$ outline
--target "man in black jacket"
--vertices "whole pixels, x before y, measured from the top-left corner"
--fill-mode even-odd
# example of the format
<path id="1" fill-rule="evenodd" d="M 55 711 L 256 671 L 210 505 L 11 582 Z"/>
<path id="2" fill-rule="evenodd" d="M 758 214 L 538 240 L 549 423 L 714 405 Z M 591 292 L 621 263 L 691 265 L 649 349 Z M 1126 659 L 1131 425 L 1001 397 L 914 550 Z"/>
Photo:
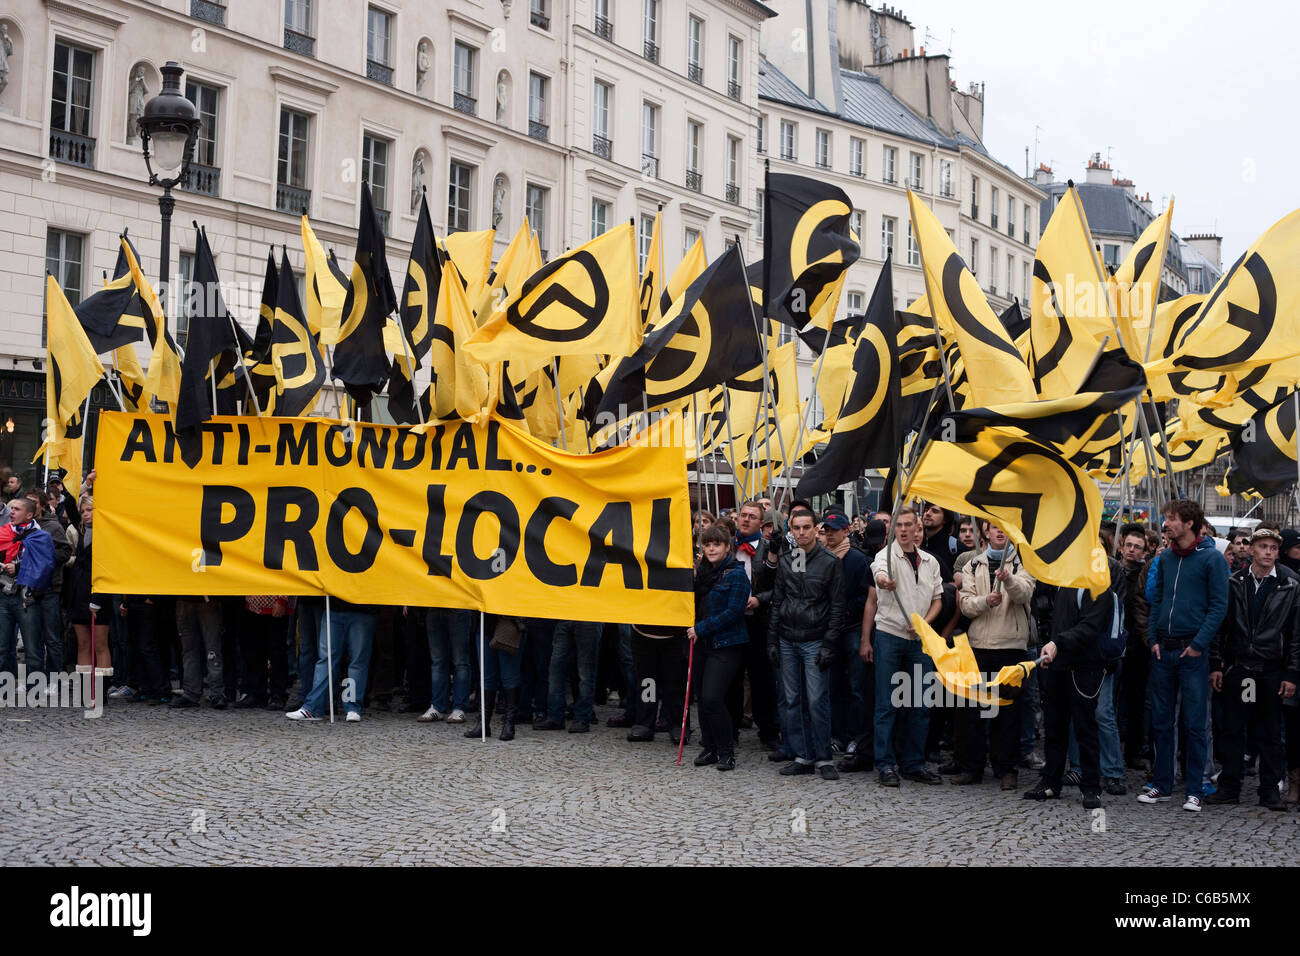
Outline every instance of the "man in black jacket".
<path id="1" fill-rule="evenodd" d="M 1126 721 L 1123 745 L 1125 762 L 1130 769 L 1146 770 L 1142 755 L 1146 742 L 1146 708 L 1150 653 L 1145 641 L 1148 630 L 1149 607 L 1145 595 L 1146 580 L 1149 564 L 1145 557 L 1146 547 L 1145 529 L 1141 524 L 1129 523 L 1120 528 L 1120 548 L 1121 572 L 1127 580 L 1124 621 L 1129 635 L 1120 676 L 1121 696 L 1125 706 Z"/>
<path id="2" fill-rule="evenodd" d="M 1099 644 L 1100 635 L 1112 629 L 1116 600 L 1112 587 L 1094 600 L 1087 589 L 1056 588 L 1040 583 L 1038 588 L 1052 592 L 1051 639 L 1041 650 L 1045 660 L 1039 672 L 1044 732 L 1045 763 L 1039 783 L 1023 795 L 1027 799 L 1042 800 L 1059 798 L 1067 759 L 1070 727 L 1074 729 L 1080 755 L 1082 804 L 1087 810 L 1101 807 L 1100 758 L 1096 715 L 1097 697 L 1106 674 Z"/>
<path id="3" fill-rule="evenodd" d="M 823 544 L 842 562 L 845 605 L 844 628 L 832 672 L 831 691 L 832 717 L 832 740 L 845 750 L 861 734 L 865 717 L 863 688 L 865 666 L 859 654 L 863 613 L 870 586 L 869 558 L 850 543 L 848 518 L 842 510 L 832 507 L 824 512 L 822 520 Z"/>
<path id="4" fill-rule="evenodd" d="M 749 676 L 753 719 L 758 731 L 760 742 L 765 748 L 775 751 L 779 745 L 780 727 L 777 702 L 777 681 L 765 652 L 771 591 L 770 575 L 763 572 L 768 546 L 761 532 L 763 510 L 759 501 L 750 501 L 743 504 L 737 515 L 736 556 L 751 580 L 751 594 L 748 600 L 744 620 L 750 638 L 743 651 L 743 663 L 729 694 L 728 702 L 734 728 L 740 728 L 743 709 L 743 688 L 745 673 Z"/>
<path id="5" fill-rule="evenodd" d="M 790 525 L 796 547 L 786 552 L 783 542 L 774 541 L 765 563 L 776 566 L 770 607 L 767 647 L 770 662 L 781 669 L 781 684 L 784 697 L 783 728 L 786 747 L 794 759 L 779 771 L 785 776 L 817 772 L 826 780 L 839 778 L 831 759 L 831 721 L 828 671 L 832 664 L 844 621 L 843 568 L 838 558 L 817 542 L 814 516 L 806 510 L 792 510 Z"/>
<path id="6" fill-rule="evenodd" d="M 1300 621 L 1300 577 L 1277 562 L 1282 535 L 1270 529 L 1257 529 L 1251 537 L 1252 563 L 1229 577 L 1228 611 L 1210 646 L 1210 686 L 1222 695 L 1223 721 L 1219 733 L 1222 761 L 1217 790 L 1205 799 L 1214 805 L 1239 802 L 1247 722 L 1259 756 L 1259 805 L 1282 812 L 1287 808 L 1278 789 L 1282 776 L 1282 700 L 1293 697 L 1300 677 L 1300 640 L 1296 634 Z"/>

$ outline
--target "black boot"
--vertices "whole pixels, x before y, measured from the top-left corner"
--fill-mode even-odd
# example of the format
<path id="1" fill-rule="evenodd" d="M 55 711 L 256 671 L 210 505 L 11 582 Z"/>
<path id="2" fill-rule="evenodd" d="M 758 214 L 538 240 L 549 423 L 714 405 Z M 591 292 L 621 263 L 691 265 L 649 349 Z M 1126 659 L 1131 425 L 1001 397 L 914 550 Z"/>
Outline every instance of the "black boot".
<path id="1" fill-rule="evenodd" d="M 509 741 L 515 739 L 515 726 L 519 695 L 519 687 L 505 690 L 504 710 L 502 720 L 502 727 L 499 737 L 500 741 Z"/>
<path id="2" fill-rule="evenodd" d="M 466 738 L 479 738 L 485 736 L 490 739 L 492 735 L 491 724 L 491 719 L 496 701 L 496 695 L 491 695 L 484 712 L 484 720 L 486 725 L 476 721 L 475 725 L 466 730 L 463 736 Z"/>

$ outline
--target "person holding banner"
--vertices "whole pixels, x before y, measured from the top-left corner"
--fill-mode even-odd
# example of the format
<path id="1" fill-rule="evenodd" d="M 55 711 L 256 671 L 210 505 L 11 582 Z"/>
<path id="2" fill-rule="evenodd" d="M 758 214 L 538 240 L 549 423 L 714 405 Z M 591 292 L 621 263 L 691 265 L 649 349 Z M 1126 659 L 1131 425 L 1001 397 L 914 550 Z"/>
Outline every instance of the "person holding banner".
<path id="1" fill-rule="evenodd" d="M 318 721 L 329 711 L 328 695 L 332 693 L 331 670 L 336 681 L 343 656 L 348 657 L 347 677 L 344 683 L 343 704 L 347 722 L 359 722 L 361 718 L 361 702 L 364 698 L 371 654 L 378 615 L 373 605 L 355 605 L 337 598 L 331 598 L 330 606 L 322 623 L 318 644 L 318 657 L 312 687 L 301 708 L 286 714 L 289 719 L 299 721 Z"/>
<path id="2" fill-rule="evenodd" d="M 500 740 L 509 741 L 515 739 L 516 719 L 520 693 L 520 676 L 523 657 L 522 646 L 525 640 L 522 619 L 506 616 L 486 615 L 485 627 L 493 635 L 482 650 L 483 655 L 478 662 L 483 674 L 484 718 L 485 726 L 478 721 L 464 732 L 465 738 L 479 738 L 492 736 L 491 719 L 494 712 L 499 690 L 504 695 L 504 704 Z M 479 654 L 479 644 L 475 641 L 475 654 Z"/>
<path id="3" fill-rule="evenodd" d="M 426 612 L 427 639 L 431 663 L 432 695 L 430 708 L 416 720 L 427 723 L 445 720 L 449 723 L 465 723 L 471 690 L 471 659 L 475 652 L 475 612 L 466 609 L 450 608 L 429 608 Z M 448 703 L 448 682 L 449 664 L 453 674 L 449 712 L 445 709 Z"/>
<path id="4" fill-rule="evenodd" d="M 750 579 L 733 553 L 731 533 L 715 524 L 701 534 L 703 557 L 695 572 L 696 623 L 686 631 L 692 643 L 705 642 L 705 652 L 701 670 L 699 712 L 702 735 L 702 750 L 695 760 L 695 766 L 716 764 L 719 771 L 733 770 L 735 766 L 733 725 L 725 697 L 741 669 L 744 645 L 750 640 L 743 619 L 750 596 Z"/>

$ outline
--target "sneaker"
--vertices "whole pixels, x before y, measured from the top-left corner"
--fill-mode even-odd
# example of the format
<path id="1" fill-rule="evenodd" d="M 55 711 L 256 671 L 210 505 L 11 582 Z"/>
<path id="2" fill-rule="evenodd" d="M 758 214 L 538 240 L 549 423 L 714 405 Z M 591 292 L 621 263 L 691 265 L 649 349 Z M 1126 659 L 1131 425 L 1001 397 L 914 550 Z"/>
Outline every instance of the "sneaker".
<path id="1" fill-rule="evenodd" d="M 1060 798 L 1060 793 L 1057 789 L 1047 786 L 1045 782 L 1040 780 L 1037 785 L 1029 790 L 1025 791 L 1022 796 L 1026 799 L 1041 801 Z"/>
<path id="2" fill-rule="evenodd" d="M 1152 785 L 1143 788 L 1136 800 L 1145 804 L 1153 804 L 1161 802 L 1170 802 L 1171 796 Z"/>
<path id="3" fill-rule="evenodd" d="M 286 713 L 286 717 L 291 720 L 300 721 L 309 721 L 316 722 L 321 719 L 304 708 Z"/>
<path id="4" fill-rule="evenodd" d="M 1214 793 L 1205 795 L 1203 799 L 1203 803 L 1216 805 L 1231 804 L 1238 804 L 1240 800 L 1239 794 L 1224 790 L 1216 790 Z"/>
<path id="5" fill-rule="evenodd" d="M 1062 787 L 1073 787 L 1077 788 L 1081 786 L 1081 775 L 1074 771 L 1067 771 L 1062 778 Z"/>
<path id="6" fill-rule="evenodd" d="M 813 764 L 809 763 L 801 763 L 796 760 L 790 762 L 780 769 L 779 773 L 784 776 L 803 775 L 815 773 L 815 768 Z"/>
<path id="7" fill-rule="evenodd" d="M 360 712 L 356 711 L 347 711 L 345 718 L 345 722 L 360 722 L 362 718 Z"/>
<path id="8" fill-rule="evenodd" d="M 257 702 L 253 695 L 245 692 L 238 695 L 231 706 L 237 709 L 245 709 L 252 708 L 257 706 Z"/>
<path id="9" fill-rule="evenodd" d="M 715 751 L 706 749 L 701 751 L 699 755 L 694 760 L 694 766 L 704 766 L 718 763 L 719 757 Z"/>
<path id="10" fill-rule="evenodd" d="M 174 698 L 169 705 L 171 709 L 198 708 L 200 706 L 198 702 L 184 695 L 181 695 Z"/>
<path id="11" fill-rule="evenodd" d="M 1045 765 L 1044 760 L 1036 754 L 1032 753 L 1020 760 L 1018 765 L 1020 768 L 1035 771 L 1042 770 Z"/>
<path id="12" fill-rule="evenodd" d="M 1123 778 L 1105 778 L 1103 782 L 1103 787 L 1106 794 L 1116 796 L 1127 795 L 1127 788 Z"/>
<path id="13" fill-rule="evenodd" d="M 922 769 L 917 771 L 908 771 L 901 774 L 902 777 L 911 781 L 931 785 L 935 785 L 942 784 L 943 778 L 938 774 L 926 769 Z"/>
<path id="14" fill-rule="evenodd" d="M 1099 809 L 1102 805 L 1100 794 L 1095 791 L 1090 791 L 1082 794 L 1082 805 L 1084 809 Z"/>
<path id="15" fill-rule="evenodd" d="M 416 718 L 418 722 L 426 723 L 443 721 L 446 717 L 434 707 L 430 706 L 426 711 Z"/>
<path id="16" fill-rule="evenodd" d="M 224 696 L 214 695 L 209 696 L 207 699 L 209 706 L 214 709 L 223 710 L 227 707 L 227 702 Z"/>
<path id="17" fill-rule="evenodd" d="M 900 778 L 898 772 L 892 769 L 887 769 L 879 771 L 879 781 L 881 785 L 885 787 L 898 788 L 900 785 Z"/>
<path id="18" fill-rule="evenodd" d="M 113 699 L 131 700 L 136 696 L 135 692 L 127 685 L 122 685 L 108 692 L 107 697 Z"/>
<path id="19" fill-rule="evenodd" d="M 1202 798 L 1195 796 L 1188 796 L 1181 809 L 1192 812 L 1200 812 L 1202 809 Z"/>
<path id="20" fill-rule="evenodd" d="M 446 719 L 446 722 L 450 724 L 458 724 L 465 723 L 466 719 L 466 716 L 464 711 L 460 709 L 454 709 Z"/>
<path id="21" fill-rule="evenodd" d="M 716 768 L 719 771 L 727 771 L 734 770 L 735 766 L 735 758 L 734 754 L 718 757 Z"/>
<path id="22" fill-rule="evenodd" d="M 831 781 L 839 779 L 839 775 L 834 766 L 827 762 L 816 769 L 821 779 Z"/>

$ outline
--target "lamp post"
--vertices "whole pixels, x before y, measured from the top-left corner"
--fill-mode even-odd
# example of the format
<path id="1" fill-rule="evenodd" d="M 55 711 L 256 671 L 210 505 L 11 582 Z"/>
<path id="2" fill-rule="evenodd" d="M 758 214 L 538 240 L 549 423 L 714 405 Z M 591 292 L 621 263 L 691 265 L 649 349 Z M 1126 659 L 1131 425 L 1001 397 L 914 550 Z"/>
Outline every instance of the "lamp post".
<path id="1" fill-rule="evenodd" d="M 161 69 L 163 80 L 161 91 L 146 103 L 138 124 L 142 149 L 150 184 L 164 188 L 159 200 L 161 218 L 160 292 L 166 297 L 169 280 L 170 226 L 175 201 L 170 191 L 188 175 L 194 146 L 202 124 L 197 107 L 182 94 L 180 83 L 184 71 L 176 61 L 169 61 Z"/>

